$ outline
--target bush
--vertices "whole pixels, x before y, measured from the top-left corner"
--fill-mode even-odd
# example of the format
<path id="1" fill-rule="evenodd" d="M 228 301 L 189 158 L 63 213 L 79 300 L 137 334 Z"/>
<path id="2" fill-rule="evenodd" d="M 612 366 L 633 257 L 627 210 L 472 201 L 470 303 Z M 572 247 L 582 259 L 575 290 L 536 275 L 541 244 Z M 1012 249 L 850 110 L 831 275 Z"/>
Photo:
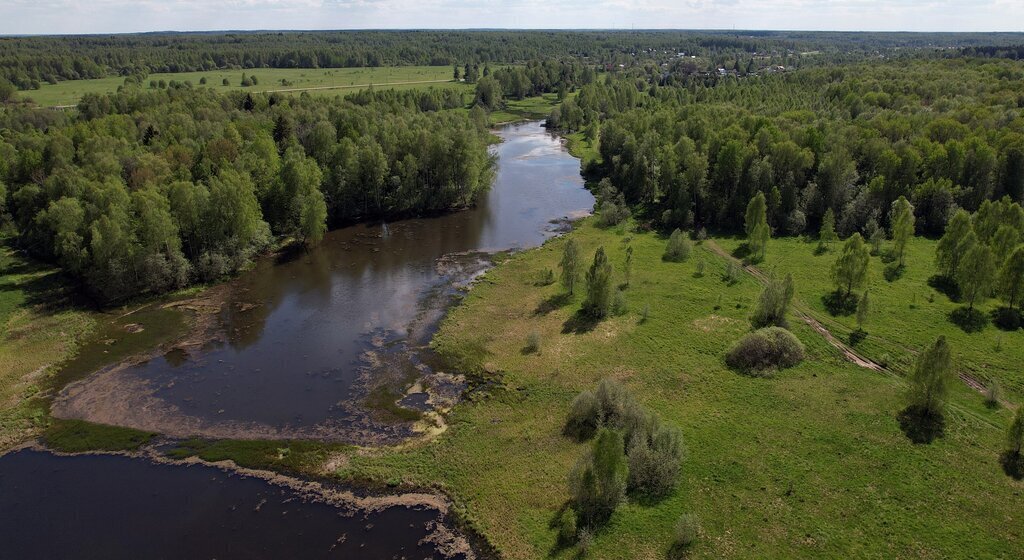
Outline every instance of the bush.
<path id="1" fill-rule="evenodd" d="M 804 359 L 804 348 L 802 344 L 792 333 L 779 327 L 767 327 L 748 334 L 739 340 L 726 355 L 726 362 L 729 367 L 749 373 L 758 373 L 795 366 Z"/>
<path id="2" fill-rule="evenodd" d="M 683 558 L 686 552 L 697 540 L 699 533 L 699 522 L 697 517 L 692 514 L 683 514 L 677 522 L 675 528 L 673 542 L 670 550 L 669 557 L 674 559 Z"/>
<path id="3" fill-rule="evenodd" d="M 630 211 L 626 205 L 618 205 L 610 200 L 606 200 L 600 204 L 598 212 L 598 225 L 602 227 L 608 227 L 617 225 L 627 220 L 630 216 Z"/>
<path id="4" fill-rule="evenodd" d="M 536 284 L 538 286 L 547 286 L 553 284 L 555 281 L 555 275 L 554 271 L 550 268 L 545 268 L 538 273 L 538 278 Z"/>
<path id="5" fill-rule="evenodd" d="M 668 495 L 674 489 L 684 455 L 681 434 L 676 430 L 661 424 L 655 417 L 651 417 L 651 421 L 641 429 L 636 430 L 632 437 L 627 451 L 629 468 L 628 489 L 630 493 L 652 499 L 659 499 Z"/>
<path id="6" fill-rule="evenodd" d="M 583 526 L 590 527 L 605 522 L 624 499 L 628 475 L 628 466 L 624 451 L 623 437 L 616 431 L 604 428 L 599 431 L 589 451 L 577 461 L 570 474 L 569 481 L 569 488 L 573 506 L 578 513 Z"/>
<path id="7" fill-rule="evenodd" d="M 626 302 L 625 296 L 623 291 L 617 290 L 614 295 L 611 307 L 611 311 L 612 315 L 619 316 L 625 314 L 628 309 Z"/>
<path id="8" fill-rule="evenodd" d="M 602 412 L 598 397 L 591 391 L 582 391 L 573 401 L 563 430 L 564 434 L 580 441 L 586 440 L 593 436 L 602 420 Z"/>
<path id="9" fill-rule="evenodd" d="M 577 534 L 576 512 L 570 506 L 562 511 L 557 523 L 558 535 L 558 540 L 561 545 L 566 546 L 571 544 L 576 540 Z"/>
<path id="10" fill-rule="evenodd" d="M 741 270 L 738 264 L 731 260 L 727 264 L 722 279 L 730 286 L 739 282 Z"/>
<path id="11" fill-rule="evenodd" d="M 662 257 L 664 261 L 671 262 L 683 262 L 689 259 L 692 249 L 689 239 L 677 228 L 672 233 L 667 244 L 665 252 Z"/>
<path id="12" fill-rule="evenodd" d="M 997 379 L 992 379 L 987 385 L 984 393 L 985 399 L 985 403 L 988 408 L 998 408 L 1001 395 L 1001 389 Z"/>
<path id="13" fill-rule="evenodd" d="M 527 337 L 527 343 L 523 350 L 527 353 L 539 353 L 541 346 L 541 337 L 539 332 L 535 331 L 531 331 Z"/>

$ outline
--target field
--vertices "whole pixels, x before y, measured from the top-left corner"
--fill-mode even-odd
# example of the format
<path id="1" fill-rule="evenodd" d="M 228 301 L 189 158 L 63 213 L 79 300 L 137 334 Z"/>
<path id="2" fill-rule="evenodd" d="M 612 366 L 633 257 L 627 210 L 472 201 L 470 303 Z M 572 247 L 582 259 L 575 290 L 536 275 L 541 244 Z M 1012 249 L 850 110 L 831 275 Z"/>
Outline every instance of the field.
<path id="1" fill-rule="evenodd" d="M 189 81 L 195 86 L 199 86 L 202 78 L 207 78 L 207 86 L 221 92 L 236 90 L 259 92 L 308 90 L 312 94 L 332 96 L 371 86 L 404 89 L 431 87 L 459 88 L 472 93 L 473 85 L 452 81 L 452 68 L 447 66 L 412 66 L 402 67 L 307 69 L 285 69 L 263 68 L 176 73 L 149 74 L 143 82 L 143 87 L 148 88 L 150 80 Z M 113 92 L 124 83 L 124 77 L 111 77 L 99 79 L 64 81 L 53 85 L 45 84 L 38 90 L 24 92 L 22 95 L 43 106 L 74 105 L 85 93 L 104 93 Z M 257 78 L 258 84 L 248 87 L 241 87 L 242 73 Z M 223 85 L 224 78 L 230 81 L 228 86 Z"/>
<path id="2" fill-rule="evenodd" d="M 679 514 L 693 512 L 701 519 L 700 540 L 692 552 L 695 558 L 869 557 L 964 558 L 1015 556 L 1024 544 L 1021 498 L 1024 485 L 1005 476 L 997 464 L 1008 412 L 984 408 L 979 395 L 965 387 L 956 390 L 945 437 L 929 445 L 912 444 L 900 430 L 895 414 L 904 407 L 902 378 L 852 366 L 814 330 L 794 320 L 793 329 L 809 350 L 807 362 L 769 378 L 751 378 L 728 370 L 721 359 L 727 348 L 749 328 L 747 319 L 760 285 L 748 274 L 731 287 L 721 280 L 726 261 L 700 245 L 686 264 L 661 262 L 665 240 L 656 234 L 598 229 L 589 220 L 572 234 L 588 255 L 603 244 L 620 277 L 626 244 L 634 247 L 634 275 L 626 293 L 629 312 L 588 329 L 572 329 L 581 296 L 560 299 L 558 286 L 536 286 L 539 271 L 557 266 L 564 238 L 513 256 L 486 275 L 448 317 L 434 342 L 439 350 L 501 381 L 500 387 L 455 407 L 448 432 L 430 444 L 352 454 L 338 473 L 342 478 L 440 485 L 456 497 L 468 519 L 509 558 L 574 557 L 576 550 L 558 548 L 551 522 L 567 499 L 566 476 L 584 447 L 560 435 L 564 416 L 574 395 L 607 376 L 623 381 L 646 406 L 683 431 L 689 453 L 677 491 L 659 504 L 625 504 L 595 536 L 591 558 L 664 558 Z M 530 332 L 539 333 L 542 346 L 537 354 L 523 350 Z M 782 260 L 784 242 L 772 241 L 768 258 Z M 801 297 L 809 301 L 816 289 L 798 276 Z M 878 334 L 882 335 L 884 299 L 879 293 Z M 811 248 L 793 241 L 794 250 Z M 695 274 L 702 260 L 705 274 Z"/>
<path id="3" fill-rule="evenodd" d="M 961 306 L 928 285 L 928 279 L 936 273 L 934 262 L 936 241 L 917 237 L 910 242 L 906 258 L 906 270 L 899 279 L 889 282 L 884 277 L 885 264 L 880 257 L 873 257 L 869 269 L 869 299 L 872 309 L 865 329 L 870 334 L 856 349 L 877 362 L 893 362 L 894 369 L 909 370 L 914 355 L 943 334 L 951 343 L 958 368 L 984 383 L 997 379 L 1007 397 L 1014 402 L 1024 401 L 1024 331 L 1004 332 L 991 325 L 979 333 L 967 333 L 948 320 L 949 313 Z M 841 249 L 841 243 L 835 243 L 827 254 L 813 255 L 816 244 L 793 238 L 781 238 L 770 242 L 766 259 L 758 268 L 782 275 L 793 273 L 798 296 L 831 331 L 845 340 L 856 326 L 854 316 L 832 317 L 826 310 L 822 297 L 834 289 L 830 277 L 831 266 Z M 733 251 L 743 240 L 727 239 L 719 241 L 723 248 Z M 990 300 L 979 307 L 986 312 L 1000 304 L 995 300 Z"/>
<path id="4" fill-rule="evenodd" d="M 5 245 L 0 244 L 0 449 L 34 433 L 43 425 L 46 416 L 45 409 L 34 405 L 31 397 L 40 391 L 42 382 L 51 367 L 62 362 L 75 353 L 80 339 L 94 328 L 95 320 L 90 313 L 77 310 L 68 303 L 69 293 L 57 269 L 22 258 Z"/>

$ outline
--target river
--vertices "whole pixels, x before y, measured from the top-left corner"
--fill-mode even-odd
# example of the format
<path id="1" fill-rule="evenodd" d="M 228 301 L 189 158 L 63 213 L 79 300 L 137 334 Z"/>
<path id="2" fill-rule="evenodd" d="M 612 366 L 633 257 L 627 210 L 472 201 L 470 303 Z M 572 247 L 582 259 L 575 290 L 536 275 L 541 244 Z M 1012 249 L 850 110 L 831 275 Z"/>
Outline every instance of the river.
<path id="1" fill-rule="evenodd" d="M 453 407 L 466 383 L 457 372 L 445 372 L 427 344 L 444 314 L 470 282 L 489 267 L 494 252 L 534 247 L 566 228 L 567 220 L 588 214 L 594 203 L 579 174 L 579 161 L 568 154 L 562 140 L 535 122 L 500 128 L 501 143 L 493 148 L 497 163 L 495 184 L 474 208 L 434 218 L 359 225 L 331 231 L 317 248 L 261 261 L 253 269 L 216 289 L 219 312 L 191 339 L 147 360 L 111 366 L 67 387 L 54 401 L 54 415 L 145 429 L 175 437 L 314 438 L 368 445 L 400 441 L 422 430 L 423 414 Z M 341 557 L 361 549 L 361 557 L 429 556 L 437 551 L 428 535 L 445 516 L 435 508 L 394 506 L 345 518 L 331 505 L 257 477 L 235 475 L 207 465 L 180 466 L 118 456 L 64 456 L 24 449 L 0 457 L 0 541 L 14 544 L 15 557 L 84 557 Z"/>

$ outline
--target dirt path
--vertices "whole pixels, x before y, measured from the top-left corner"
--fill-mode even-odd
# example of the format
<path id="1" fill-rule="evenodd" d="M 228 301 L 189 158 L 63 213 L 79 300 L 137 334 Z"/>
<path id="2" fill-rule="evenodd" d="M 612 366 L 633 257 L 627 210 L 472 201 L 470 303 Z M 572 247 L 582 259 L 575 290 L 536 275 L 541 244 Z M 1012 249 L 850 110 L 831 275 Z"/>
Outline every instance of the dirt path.
<path id="1" fill-rule="evenodd" d="M 895 376 L 895 374 L 876 362 L 859 353 L 838 338 L 816 318 L 812 314 L 810 310 L 800 300 L 795 300 L 793 306 L 793 313 L 822 336 L 849 361 L 863 368 Z M 710 239 L 703 243 L 710 251 L 725 259 L 739 264 L 746 272 L 750 274 L 763 284 L 768 283 L 768 276 L 756 266 L 746 264 L 731 255 Z M 961 372 L 957 374 L 964 384 L 980 393 L 984 394 L 987 389 L 984 383 L 966 372 Z M 1014 405 L 1007 401 L 1000 399 L 1001 405 L 1014 410 Z"/>

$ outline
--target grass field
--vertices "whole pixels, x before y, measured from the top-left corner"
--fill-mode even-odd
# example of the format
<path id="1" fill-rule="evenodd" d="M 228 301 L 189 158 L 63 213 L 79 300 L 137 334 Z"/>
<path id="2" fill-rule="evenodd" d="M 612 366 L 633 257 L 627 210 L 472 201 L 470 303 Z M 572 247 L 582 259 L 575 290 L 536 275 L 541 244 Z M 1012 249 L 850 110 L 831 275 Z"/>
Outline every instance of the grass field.
<path id="1" fill-rule="evenodd" d="M 501 388 L 457 406 L 451 415 L 449 431 L 434 442 L 395 451 L 367 451 L 353 454 L 338 474 L 346 479 L 403 480 L 412 484 L 441 486 L 457 498 L 465 516 L 509 558 L 574 557 L 577 551 L 558 549 L 550 521 L 567 499 L 566 476 L 584 447 L 560 435 L 564 415 L 576 393 L 606 376 L 622 380 L 644 404 L 683 431 L 689 452 L 677 492 L 659 504 L 625 504 L 595 537 L 591 558 L 665 558 L 676 519 L 685 511 L 698 514 L 702 526 L 693 558 L 947 558 L 1014 557 L 1024 546 L 1023 484 L 1004 476 L 997 463 L 1008 413 L 987 410 L 969 390 L 956 391 L 945 437 L 929 445 L 913 445 L 900 430 L 895 416 L 904 405 L 902 379 L 853 366 L 803 323 L 792 326 L 809 351 L 807 362 L 766 379 L 747 377 L 726 369 L 721 356 L 748 328 L 747 318 L 760 287 L 750 275 L 731 287 L 721 280 L 725 261 L 700 246 L 688 263 L 661 262 L 665 240 L 654 234 L 598 229 L 588 221 L 572 234 L 590 256 L 602 244 L 620 272 L 627 242 L 634 247 L 633 281 L 626 291 L 629 313 L 602 322 L 586 333 L 564 332 L 582 297 L 560 302 L 558 286 L 535 286 L 540 270 L 557 265 L 564 238 L 514 256 L 487 274 L 447 318 L 435 340 L 437 347 L 502 378 Z M 535 330 L 542 339 L 540 353 L 524 353 L 528 334 Z M 780 242 L 774 242 L 768 254 L 781 257 Z M 649 319 L 640 322 L 640 310 L 649 305 Z M 705 275 L 694 275 L 700 260 L 705 262 Z M 797 279 L 803 297 L 813 291 Z"/>
<path id="2" fill-rule="evenodd" d="M 399 89 L 434 87 L 458 88 L 468 92 L 473 92 L 473 85 L 452 81 L 452 68 L 447 66 L 410 66 L 404 67 L 306 69 L 286 69 L 260 68 L 241 70 L 219 70 L 196 72 L 150 74 L 143 82 L 143 87 L 148 88 L 150 80 L 187 81 L 198 87 L 202 78 L 208 79 L 206 86 L 219 91 L 243 90 L 257 92 L 283 90 L 308 90 L 312 94 L 331 96 L 365 88 L 369 85 Z M 45 84 L 38 90 L 28 91 L 20 94 L 43 106 L 73 105 L 86 93 L 104 93 L 113 92 L 125 82 L 123 76 L 98 79 L 65 81 L 54 85 Z M 258 79 L 258 84 L 248 87 L 241 87 L 242 73 Z M 229 79 L 229 86 L 221 85 L 224 79 Z M 281 84 L 284 79 L 290 84 Z"/>
<path id="3" fill-rule="evenodd" d="M 1024 399 L 1024 331 L 1004 332 L 991 325 L 979 333 L 966 333 L 948 320 L 949 313 L 961 306 L 928 285 L 928 279 L 936 273 L 934 262 L 936 241 L 915 237 L 908 246 L 905 274 L 891 283 L 884 278 L 885 263 L 878 257 L 873 257 L 869 267 L 869 299 L 872 309 L 865 329 L 870 335 L 856 348 L 875 361 L 892 362 L 897 370 L 908 371 L 915 355 L 941 335 L 945 335 L 951 344 L 958 367 L 981 381 L 998 380 L 1005 394 L 1014 403 Z M 834 289 L 830 277 L 831 266 L 841 249 L 841 243 L 834 243 L 830 252 L 814 256 L 816 244 L 793 238 L 771 240 L 766 259 L 758 268 L 782 274 L 793 273 L 798 296 L 837 336 L 846 339 L 856 326 L 855 317 L 832 317 L 826 310 L 821 297 Z M 743 241 L 739 239 L 719 240 L 724 249 L 733 250 Z M 979 307 L 986 312 L 1000 304 L 994 299 Z"/>
<path id="4" fill-rule="evenodd" d="M 81 339 L 95 327 L 95 319 L 91 313 L 78 310 L 69 304 L 69 293 L 57 269 L 22 258 L 0 241 L 0 449 L 37 432 L 45 423 L 45 407 L 34 406 L 31 397 L 40 391 L 43 381 L 51 368 L 73 355 Z"/>

